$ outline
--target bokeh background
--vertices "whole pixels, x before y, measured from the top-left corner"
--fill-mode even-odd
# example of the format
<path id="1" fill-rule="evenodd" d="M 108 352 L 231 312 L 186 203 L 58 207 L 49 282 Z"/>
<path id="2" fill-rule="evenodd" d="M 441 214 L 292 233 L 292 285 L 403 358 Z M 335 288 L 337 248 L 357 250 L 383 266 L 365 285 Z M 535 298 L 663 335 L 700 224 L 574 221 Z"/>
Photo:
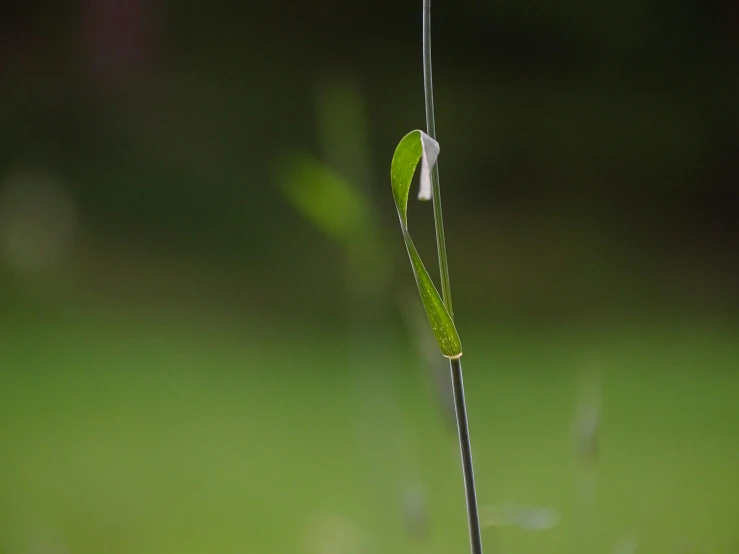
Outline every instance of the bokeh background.
<path id="1" fill-rule="evenodd" d="M 287 553 L 324 554 L 465 552 L 467 544 L 463 491 L 444 364 L 429 344 L 398 228 L 387 175 L 394 146 L 408 130 L 425 127 L 420 46 L 421 1 L 175 2 L 146 0 L 4 1 L 0 8 L 0 553 Z M 487 552 L 729 553 L 739 549 L 739 140 L 737 2 L 433 0 L 433 45 L 442 191 L 457 324 L 463 340 L 469 412 Z M 411 231 L 429 267 L 436 267 L 431 206 L 411 201 Z"/>

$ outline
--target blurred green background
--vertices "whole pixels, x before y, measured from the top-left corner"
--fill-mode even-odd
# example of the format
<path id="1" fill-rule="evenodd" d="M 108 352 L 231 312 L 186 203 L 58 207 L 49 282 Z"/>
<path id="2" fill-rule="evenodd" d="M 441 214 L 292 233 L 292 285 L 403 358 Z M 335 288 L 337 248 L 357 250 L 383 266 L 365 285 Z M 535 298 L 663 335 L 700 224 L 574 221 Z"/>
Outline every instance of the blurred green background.
<path id="1" fill-rule="evenodd" d="M 394 146 L 408 130 L 424 127 L 419 1 L 183 2 L 145 0 L 5 1 L 0 7 L 0 553 L 292 552 L 310 554 L 466 552 L 467 542 L 462 482 L 443 364 L 428 347 L 386 177 Z M 456 320 L 463 340 L 468 405 L 487 552 L 729 553 L 739 549 L 739 208 L 738 16 L 736 2 L 540 2 L 435 0 L 433 9 L 435 81 L 441 176 Z M 431 206 L 410 202 L 413 237 L 429 267 L 435 267 Z"/>

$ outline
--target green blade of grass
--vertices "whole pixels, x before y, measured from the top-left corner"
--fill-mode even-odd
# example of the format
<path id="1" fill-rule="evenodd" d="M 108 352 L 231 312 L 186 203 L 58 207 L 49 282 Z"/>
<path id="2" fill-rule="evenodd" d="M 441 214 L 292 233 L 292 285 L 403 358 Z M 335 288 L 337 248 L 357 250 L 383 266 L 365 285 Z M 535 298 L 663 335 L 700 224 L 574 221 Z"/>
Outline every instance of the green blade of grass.
<path id="1" fill-rule="evenodd" d="M 357 238 L 367 234 L 369 229 L 371 216 L 367 201 L 359 191 L 338 174 L 308 155 L 302 154 L 280 157 L 279 176 L 281 190 L 288 201 L 313 224 L 331 238 L 347 246 L 356 242 Z"/>
<path id="2" fill-rule="evenodd" d="M 452 359 L 459 358 L 462 354 L 461 342 L 453 321 L 443 301 L 421 259 L 408 231 L 407 206 L 410 188 L 417 166 L 421 161 L 421 191 L 419 197 L 423 199 L 430 199 L 430 172 L 438 152 L 438 143 L 419 129 L 407 134 L 397 146 L 391 164 L 391 185 L 405 243 L 421 299 L 433 332 L 442 353 L 445 357 Z"/>

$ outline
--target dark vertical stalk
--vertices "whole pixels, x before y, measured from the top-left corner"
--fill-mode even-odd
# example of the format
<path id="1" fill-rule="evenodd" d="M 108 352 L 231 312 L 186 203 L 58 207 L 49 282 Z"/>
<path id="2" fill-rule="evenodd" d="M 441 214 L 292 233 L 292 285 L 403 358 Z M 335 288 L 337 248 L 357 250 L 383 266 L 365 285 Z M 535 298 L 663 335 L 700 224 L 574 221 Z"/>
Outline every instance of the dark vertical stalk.
<path id="1" fill-rule="evenodd" d="M 471 550 L 471 554 L 482 554 L 481 533 L 474 475 L 471 447 L 464 390 L 461 359 L 450 359 L 450 371 L 451 375 L 465 490 Z M 443 301 L 452 319 L 453 313 L 450 282 L 441 204 L 439 170 L 437 161 L 432 170 L 432 193 L 438 257 Z M 423 0 L 423 58 L 424 92 L 427 127 L 427 135 L 436 140 L 430 37 L 431 33 L 430 0 Z"/>
<path id="2" fill-rule="evenodd" d="M 471 550 L 472 554 L 482 554 L 481 532 L 473 468 L 473 464 L 464 390 L 461 359 L 450 359 L 450 367 L 459 440 L 467 505 L 468 525 L 469 529 Z"/>

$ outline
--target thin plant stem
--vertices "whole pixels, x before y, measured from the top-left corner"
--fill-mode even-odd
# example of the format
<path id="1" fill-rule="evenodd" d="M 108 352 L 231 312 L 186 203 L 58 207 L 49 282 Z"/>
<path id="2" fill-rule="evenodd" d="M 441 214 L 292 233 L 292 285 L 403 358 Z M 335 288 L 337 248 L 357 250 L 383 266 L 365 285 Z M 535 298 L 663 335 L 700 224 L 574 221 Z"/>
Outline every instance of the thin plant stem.
<path id="1" fill-rule="evenodd" d="M 472 554 L 482 554 L 481 530 L 474 477 L 471 444 L 468 425 L 463 380 L 463 374 L 460 358 L 450 359 L 450 364 L 455 410 L 456 415 L 466 497 L 471 550 Z"/>
<path id="2" fill-rule="evenodd" d="M 468 524 L 472 554 L 482 554 L 482 542 L 473 466 L 471 447 L 464 390 L 461 359 L 450 359 L 450 368 L 464 482 L 467 507 Z M 453 320 L 452 300 L 442 213 L 438 160 L 432 170 L 432 194 L 436 237 L 443 301 Z M 424 92 L 427 128 L 427 135 L 436 140 L 430 36 L 431 32 L 430 0 L 423 0 L 423 58 Z"/>
<path id="3" fill-rule="evenodd" d="M 453 320 L 453 313 L 451 291 L 442 212 L 438 160 L 432 169 L 432 191 L 434 218 L 436 234 L 437 252 L 439 262 L 442 293 L 442 299 Z M 430 0 L 423 0 L 423 59 L 424 93 L 427 129 L 427 134 L 436 141 L 431 53 L 430 37 L 431 33 Z"/>

